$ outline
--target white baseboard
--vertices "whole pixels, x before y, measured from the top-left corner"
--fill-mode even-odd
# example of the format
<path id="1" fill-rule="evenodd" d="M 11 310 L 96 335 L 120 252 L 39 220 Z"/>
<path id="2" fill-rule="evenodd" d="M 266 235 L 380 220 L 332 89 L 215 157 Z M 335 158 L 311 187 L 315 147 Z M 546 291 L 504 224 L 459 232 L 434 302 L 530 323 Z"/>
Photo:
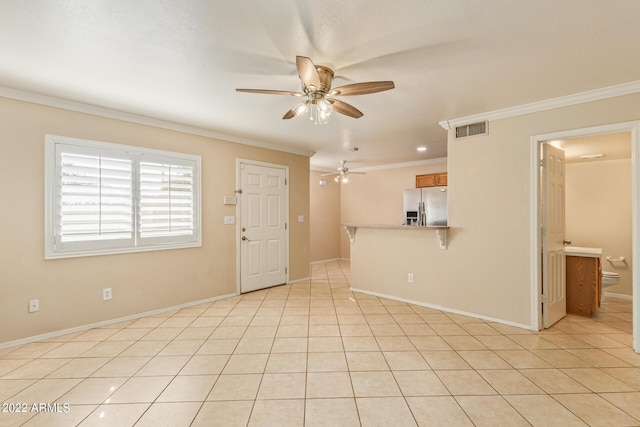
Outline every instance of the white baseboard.
<path id="1" fill-rule="evenodd" d="M 288 282 L 289 285 L 298 283 L 310 281 L 310 277 L 306 277 L 304 278 L 298 279 L 291 281 Z"/>
<path id="2" fill-rule="evenodd" d="M 460 315 L 471 317 L 515 327 L 535 331 L 539 331 L 530 325 L 522 324 L 473 313 L 471 313 L 438 305 L 425 303 L 379 293 L 375 292 L 367 291 L 354 288 L 350 288 L 352 291 L 385 298 L 424 307 Z"/>
<path id="3" fill-rule="evenodd" d="M 131 320 L 135 320 L 141 318 L 190 307 L 201 304 L 208 303 L 236 296 L 238 295 L 234 293 L 197 301 L 190 302 L 178 305 L 150 311 L 90 324 L 42 334 L 4 343 L 0 343 L 0 349 L 21 345 L 69 334 L 105 326 Z"/>
<path id="4" fill-rule="evenodd" d="M 616 293 L 604 292 L 604 293 L 605 298 L 610 298 L 608 297 L 615 298 L 628 300 L 632 300 L 633 299 L 632 295 L 620 294 Z"/>
<path id="5" fill-rule="evenodd" d="M 331 258 L 333 259 L 328 259 L 316 261 L 310 262 L 310 265 L 321 264 L 331 262 L 336 262 L 341 261 L 341 258 Z"/>
<path id="6" fill-rule="evenodd" d="M 350 261 L 350 259 L 348 258 L 332 258 L 334 259 L 330 259 L 315 261 L 309 263 L 312 265 L 317 264 L 321 264 L 331 262 L 337 262 L 346 261 Z"/>

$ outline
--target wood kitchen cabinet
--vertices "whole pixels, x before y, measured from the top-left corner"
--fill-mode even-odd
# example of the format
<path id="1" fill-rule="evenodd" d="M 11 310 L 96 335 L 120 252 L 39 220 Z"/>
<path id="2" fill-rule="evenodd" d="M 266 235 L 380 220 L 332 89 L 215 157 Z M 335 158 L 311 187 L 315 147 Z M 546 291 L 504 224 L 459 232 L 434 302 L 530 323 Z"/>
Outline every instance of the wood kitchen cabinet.
<path id="1" fill-rule="evenodd" d="M 447 173 L 439 173 L 441 174 L 436 174 L 436 186 L 447 186 L 448 182 Z"/>
<path id="2" fill-rule="evenodd" d="M 416 188 L 432 187 L 439 186 L 447 186 L 447 173 L 438 173 L 434 174 L 428 174 L 416 175 Z"/>
<path id="3" fill-rule="evenodd" d="M 590 317 L 592 311 L 596 311 L 600 308 L 601 300 L 601 266 L 599 257 L 566 256 L 566 309 L 567 313 Z"/>

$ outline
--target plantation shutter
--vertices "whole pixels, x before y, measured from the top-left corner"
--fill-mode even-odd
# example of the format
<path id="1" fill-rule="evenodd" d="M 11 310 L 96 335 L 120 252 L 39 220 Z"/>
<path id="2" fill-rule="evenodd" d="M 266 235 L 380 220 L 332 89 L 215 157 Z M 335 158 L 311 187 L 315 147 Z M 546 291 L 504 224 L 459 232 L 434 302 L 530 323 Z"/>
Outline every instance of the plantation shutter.
<path id="1" fill-rule="evenodd" d="M 144 156 L 139 165 L 139 187 L 140 191 L 139 214 L 139 235 L 142 243 L 146 239 L 171 242 L 173 237 L 194 235 L 194 182 L 195 162 L 187 160 Z"/>
<path id="2" fill-rule="evenodd" d="M 58 144 L 59 179 L 58 186 L 58 213 L 56 224 L 58 242 L 64 247 L 65 243 L 98 241 L 111 241 L 113 245 L 118 241 L 133 239 L 133 163 L 130 158 L 101 150 L 96 150 Z"/>
<path id="3" fill-rule="evenodd" d="M 45 135 L 45 259 L 49 259 L 191 247 L 201 246 L 200 217 L 200 156 L 50 135 Z"/>

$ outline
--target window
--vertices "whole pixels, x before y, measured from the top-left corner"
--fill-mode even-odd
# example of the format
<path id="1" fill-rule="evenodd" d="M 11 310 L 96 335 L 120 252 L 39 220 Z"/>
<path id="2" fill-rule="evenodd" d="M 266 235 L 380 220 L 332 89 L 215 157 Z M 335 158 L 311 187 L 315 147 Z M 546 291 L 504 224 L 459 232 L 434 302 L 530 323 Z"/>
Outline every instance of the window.
<path id="1" fill-rule="evenodd" d="M 46 208 L 45 239 L 45 259 L 201 246 L 200 222 L 200 157 L 196 156 L 107 143 L 88 141 L 51 135 L 45 135 Z"/>

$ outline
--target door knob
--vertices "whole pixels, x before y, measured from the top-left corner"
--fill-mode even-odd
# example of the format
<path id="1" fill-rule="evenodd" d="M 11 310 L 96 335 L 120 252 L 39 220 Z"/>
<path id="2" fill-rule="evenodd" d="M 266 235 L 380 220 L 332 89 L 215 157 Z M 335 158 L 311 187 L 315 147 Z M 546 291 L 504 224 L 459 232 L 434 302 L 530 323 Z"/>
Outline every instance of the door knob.
<path id="1" fill-rule="evenodd" d="M 563 240 L 563 245 L 571 245 L 572 243 L 572 241 L 570 240 Z"/>
<path id="2" fill-rule="evenodd" d="M 242 240 L 245 241 L 252 241 L 246 237 L 247 236 L 242 236 Z"/>

